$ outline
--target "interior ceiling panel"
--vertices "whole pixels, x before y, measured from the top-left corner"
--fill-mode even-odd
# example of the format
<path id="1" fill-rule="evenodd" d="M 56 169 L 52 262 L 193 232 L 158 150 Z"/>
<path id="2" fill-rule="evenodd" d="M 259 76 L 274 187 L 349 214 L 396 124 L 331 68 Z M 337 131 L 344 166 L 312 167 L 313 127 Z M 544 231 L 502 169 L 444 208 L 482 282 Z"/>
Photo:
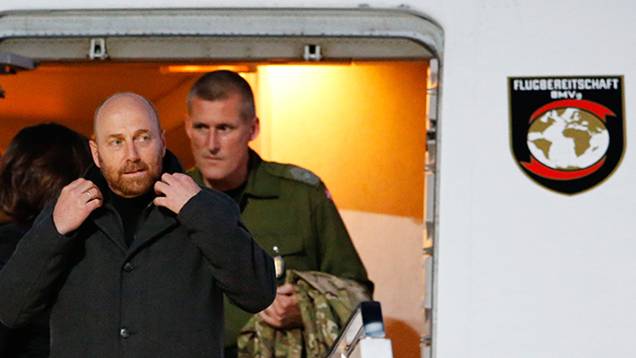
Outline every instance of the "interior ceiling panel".
<path id="1" fill-rule="evenodd" d="M 47 61 L 88 59 L 92 40 L 103 40 L 109 57 L 118 60 L 151 59 L 166 60 L 215 60 L 219 61 L 285 60 L 304 60 L 306 46 L 320 46 L 321 58 L 330 60 L 365 59 L 415 59 L 430 58 L 431 54 L 429 50 L 411 40 L 399 38 L 307 37 L 268 37 L 264 36 L 240 37 L 204 37 L 182 36 L 178 37 L 168 36 L 157 37 L 147 36 L 127 36 L 123 37 L 62 37 L 6 39 L 0 43 L 0 51 L 16 53 L 25 56 Z"/>
<path id="2" fill-rule="evenodd" d="M 259 58 L 261 51 L 267 52 L 272 45 L 280 45 L 292 48 L 312 38 L 318 38 L 326 44 L 330 41 L 339 43 L 337 39 L 350 39 L 356 50 L 356 58 L 368 58 L 365 48 L 373 53 L 383 47 L 390 47 L 401 54 L 400 46 L 391 46 L 391 41 L 381 44 L 387 39 L 412 42 L 407 48 L 422 47 L 419 53 L 427 58 L 440 57 L 443 44 L 443 32 L 440 26 L 424 16 L 401 9 L 354 9 L 206 9 L 190 10 L 166 9 L 112 10 L 27 11 L 10 13 L 0 17 L 0 39 L 53 38 L 93 38 L 140 37 L 147 38 L 174 37 L 194 38 L 199 37 L 209 41 L 229 42 L 233 42 L 247 44 L 253 57 L 241 58 Z M 338 49 L 330 49 L 337 59 Z M 259 48 L 259 44 L 266 45 Z M 348 52 L 346 48 L 340 50 Z"/>

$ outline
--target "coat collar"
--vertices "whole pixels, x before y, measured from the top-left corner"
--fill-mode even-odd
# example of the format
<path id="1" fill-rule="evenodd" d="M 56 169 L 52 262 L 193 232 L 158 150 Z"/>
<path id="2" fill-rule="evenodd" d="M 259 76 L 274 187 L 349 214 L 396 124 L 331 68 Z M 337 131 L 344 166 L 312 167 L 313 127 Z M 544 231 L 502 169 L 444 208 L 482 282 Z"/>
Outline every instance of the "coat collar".
<path id="1" fill-rule="evenodd" d="M 156 206 L 151 202 L 142 215 L 146 216 L 143 222 L 143 226 L 138 228 L 137 235 L 130 248 L 125 244 L 122 220 L 114 208 L 111 202 L 112 192 L 108 186 L 106 180 L 101 172 L 97 167 L 93 165 L 87 171 L 85 179 L 90 180 L 97 185 L 104 197 L 104 201 L 103 206 L 94 211 L 90 217 L 97 227 L 124 252 L 126 252 L 130 255 L 167 230 L 177 224 L 176 215 L 167 209 Z M 170 152 L 166 150 L 166 154 L 163 159 L 163 167 L 162 174 L 167 173 L 182 172 L 181 167 L 176 157 Z"/>

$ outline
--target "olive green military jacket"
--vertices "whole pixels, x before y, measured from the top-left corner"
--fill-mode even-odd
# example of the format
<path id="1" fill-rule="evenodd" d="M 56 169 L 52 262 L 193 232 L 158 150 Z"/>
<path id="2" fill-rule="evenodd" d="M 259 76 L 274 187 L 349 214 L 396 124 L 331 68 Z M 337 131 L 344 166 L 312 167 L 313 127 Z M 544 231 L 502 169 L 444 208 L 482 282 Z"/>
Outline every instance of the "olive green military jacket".
<path id="1" fill-rule="evenodd" d="M 326 188 L 318 176 L 307 170 L 293 165 L 265 161 L 255 152 L 250 150 L 248 181 L 243 192 L 238 199 L 241 210 L 241 219 L 253 236 L 254 240 L 271 255 L 275 255 L 273 247 L 277 247 L 280 255 L 284 258 L 287 268 L 302 271 L 318 271 L 360 282 L 372 292 L 373 284 L 368 279 L 366 271 L 354 247 L 343 222 Z M 238 333 L 253 315 L 239 309 L 226 298 L 225 311 L 225 347 L 235 346 Z M 187 172 L 197 182 L 203 186 L 202 174 L 195 168 Z"/>

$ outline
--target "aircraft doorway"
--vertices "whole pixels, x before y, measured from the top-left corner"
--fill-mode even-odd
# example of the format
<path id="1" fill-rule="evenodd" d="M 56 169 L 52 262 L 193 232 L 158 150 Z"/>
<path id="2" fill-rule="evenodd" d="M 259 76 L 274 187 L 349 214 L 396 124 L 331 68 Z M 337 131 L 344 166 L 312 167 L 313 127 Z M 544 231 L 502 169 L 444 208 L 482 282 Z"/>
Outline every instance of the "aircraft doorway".
<path id="1" fill-rule="evenodd" d="M 114 92 L 131 91 L 141 94 L 156 103 L 169 147 L 187 168 L 193 163 L 183 125 L 186 113 L 185 96 L 190 86 L 204 71 L 222 68 L 232 69 L 242 74 L 255 90 L 257 113 L 261 121 L 261 135 L 251 144 L 265 159 L 298 164 L 317 173 L 328 187 L 376 287 L 374 298 L 381 302 L 388 336 L 392 341 L 395 357 L 430 357 L 432 266 L 431 260 L 434 223 L 435 185 L 434 166 L 436 133 L 432 127 L 436 105 L 436 61 L 431 65 L 431 56 L 378 55 L 344 58 L 299 59 L 296 54 L 255 60 L 247 56 L 243 61 L 228 55 L 232 60 L 209 59 L 207 55 L 168 60 L 157 55 L 151 47 L 143 47 L 144 40 L 136 47 L 124 44 L 126 37 L 106 39 L 107 59 L 87 60 L 85 52 L 64 52 L 60 43 L 88 43 L 92 37 L 60 39 L 47 53 L 57 54 L 57 58 L 48 58 L 41 47 L 48 39 L 29 38 L 0 42 L 0 51 L 10 51 L 40 61 L 36 69 L 0 77 L 5 96 L 0 102 L 0 150 L 4 149 L 11 138 L 23 126 L 54 120 L 90 136 L 93 111 L 102 100 Z M 162 38 L 164 49 L 169 48 L 170 40 Z M 118 40 L 122 47 L 113 46 Z"/>

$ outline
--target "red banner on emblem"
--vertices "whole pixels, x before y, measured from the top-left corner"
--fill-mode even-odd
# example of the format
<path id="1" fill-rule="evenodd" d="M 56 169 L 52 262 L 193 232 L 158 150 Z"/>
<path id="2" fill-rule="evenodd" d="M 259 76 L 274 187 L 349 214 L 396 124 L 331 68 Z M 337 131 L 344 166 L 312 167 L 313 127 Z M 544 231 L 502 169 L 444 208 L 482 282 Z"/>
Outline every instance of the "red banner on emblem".
<path id="1" fill-rule="evenodd" d="M 550 110 L 560 108 L 572 107 L 582 109 L 592 113 L 605 122 L 606 116 L 615 116 L 615 113 L 606 107 L 595 102 L 590 101 L 586 100 L 561 100 L 553 102 L 547 104 L 534 111 L 530 117 L 530 123 L 542 114 Z"/>
<path id="2" fill-rule="evenodd" d="M 595 164 L 585 169 L 569 171 L 557 170 L 546 166 L 538 161 L 534 158 L 531 158 L 530 162 L 521 162 L 520 164 L 535 174 L 545 178 L 557 180 L 570 180 L 583 178 L 595 172 L 605 164 L 605 158 L 601 159 Z"/>

